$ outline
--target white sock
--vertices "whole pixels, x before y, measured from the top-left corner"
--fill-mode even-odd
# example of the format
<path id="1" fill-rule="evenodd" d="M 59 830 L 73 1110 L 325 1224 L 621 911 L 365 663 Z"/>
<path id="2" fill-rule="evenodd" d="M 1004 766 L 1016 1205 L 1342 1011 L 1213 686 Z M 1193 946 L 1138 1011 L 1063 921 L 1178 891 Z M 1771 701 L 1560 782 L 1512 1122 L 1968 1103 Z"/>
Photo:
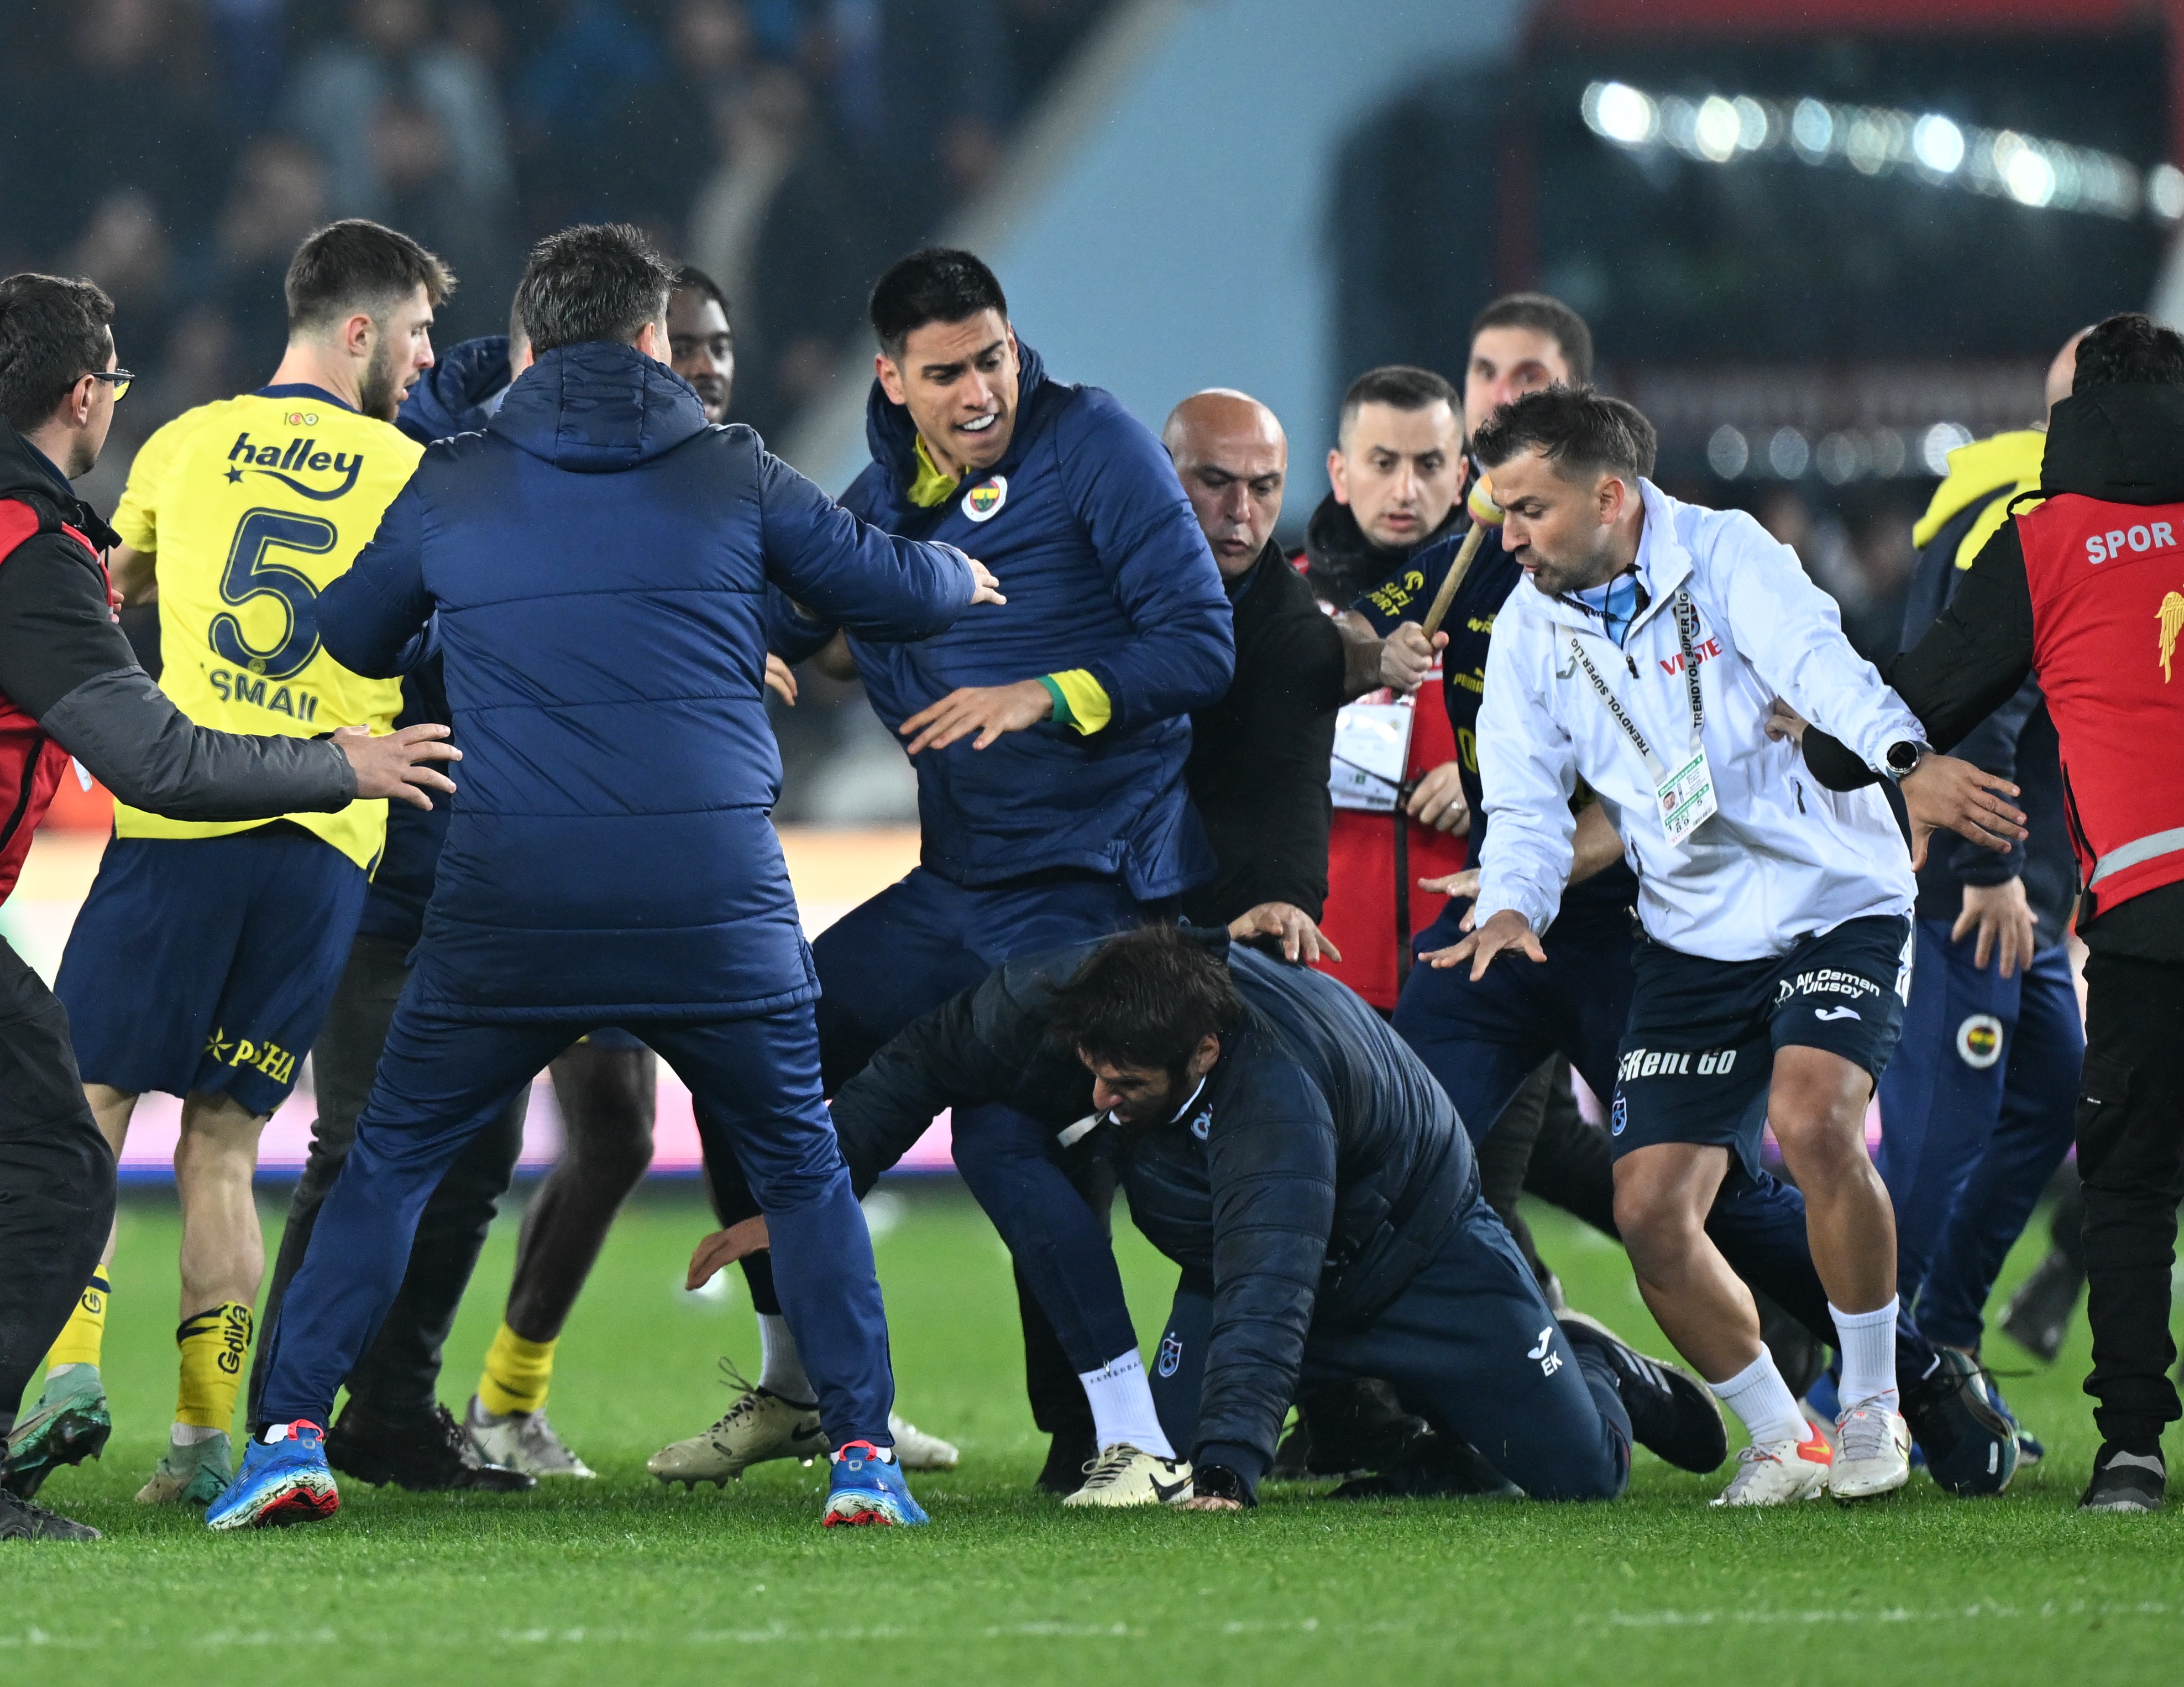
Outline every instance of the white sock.
<path id="1" fill-rule="evenodd" d="M 761 1343 L 761 1365 L 758 1387 L 798 1405 L 809 1405 L 816 1401 L 816 1392 L 802 1366 L 793 1334 L 784 1316 L 760 1314 L 758 1317 Z"/>
<path id="2" fill-rule="evenodd" d="M 1708 1385 L 1719 1400 L 1740 1419 L 1754 1446 L 1784 1441 L 1803 1442 L 1810 1433 L 1808 1422 L 1777 1367 L 1770 1351 L 1763 1344 L 1760 1355 L 1751 1365 L 1725 1382 Z"/>
<path id="3" fill-rule="evenodd" d="M 1080 1374 L 1095 1419 L 1095 1438 L 1101 1450 L 1125 1442 L 1157 1457 L 1173 1460 L 1177 1455 L 1161 1427 L 1139 1355 L 1133 1349 L 1099 1369 Z"/>
<path id="4" fill-rule="evenodd" d="M 225 1432 L 214 1427 L 185 1425 L 178 1422 L 172 1425 L 170 1430 L 170 1444 L 180 1446 L 192 1446 L 206 1441 Z"/>
<path id="5" fill-rule="evenodd" d="M 1839 1397 L 1846 1410 L 1875 1403 L 1892 1412 L 1900 1409 L 1900 1395 L 1897 1383 L 1895 1336 L 1898 1310 L 1898 1299 L 1893 1297 L 1884 1307 L 1866 1313 L 1845 1313 L 1830 1304 L 1830 1312 L 1838 1332 L 1841 1366 Z"/>

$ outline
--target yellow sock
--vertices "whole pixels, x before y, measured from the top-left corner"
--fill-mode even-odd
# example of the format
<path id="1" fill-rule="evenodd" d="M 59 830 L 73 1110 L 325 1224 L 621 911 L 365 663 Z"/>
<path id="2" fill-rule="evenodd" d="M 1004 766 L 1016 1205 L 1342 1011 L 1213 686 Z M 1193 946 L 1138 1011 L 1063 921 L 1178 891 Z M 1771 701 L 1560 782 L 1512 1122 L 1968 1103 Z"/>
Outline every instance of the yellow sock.
<path id="1" fill-rule="evenodd" d="M 96 1368 L 100 1365 L 110 1286 L 103 1271 L 94 1272 L 47 1359 L 48 1371 L 66 1365 L 86 1364 Z"/>
<path id="2" fill-rule="evenodd" d="M 488 1352 L 477 1392 L 482 1407 L 498 1416 L 535 1412 L 543 1408 L 547 1398 L 557 1339 L 535 1343 L 519 1336 L 504 1320 Z"/>
<path id="3" fill-rule="evenodd" d="M 248 1304 L 225 1303 L 186 1320 L 176 1330 L 176 1341 L 181 1356 L 176 1423 L 226 1432 L 231 1428 L 254 1328 L 254 1314 Z"/>

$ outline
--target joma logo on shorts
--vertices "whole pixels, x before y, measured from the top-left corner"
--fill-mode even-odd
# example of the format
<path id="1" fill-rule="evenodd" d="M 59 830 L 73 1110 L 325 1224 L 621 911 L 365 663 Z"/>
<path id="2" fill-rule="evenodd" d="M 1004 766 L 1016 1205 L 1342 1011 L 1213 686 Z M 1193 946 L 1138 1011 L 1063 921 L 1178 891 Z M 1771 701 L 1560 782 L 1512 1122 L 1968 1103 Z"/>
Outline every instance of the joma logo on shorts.
<path id="1" fill-rule="evenodd" d="M 1735 1048 L 1701 1051 L 1652 1051 L 1641 1048 L 1630 1051 L 1621 1058 L 1617 1075 L 1619 1082 L 1641 1078 L 1671 1075 L 1719 1075 L 1731 1071 L 1738 1054 Z"/>

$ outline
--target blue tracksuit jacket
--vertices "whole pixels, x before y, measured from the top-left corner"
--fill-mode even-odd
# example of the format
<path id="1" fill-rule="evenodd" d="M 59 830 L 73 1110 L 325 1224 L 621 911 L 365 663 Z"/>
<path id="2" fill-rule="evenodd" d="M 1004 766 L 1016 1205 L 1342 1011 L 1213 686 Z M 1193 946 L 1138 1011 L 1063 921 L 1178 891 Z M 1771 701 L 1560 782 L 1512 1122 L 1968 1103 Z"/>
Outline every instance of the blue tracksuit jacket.
<path id="1" fill-rule="evenodd" d="M 465 753 L 413 986 L 420 1005 L 484 1020 L 755 1016 L 810 1000 L 818 989 L 769 812 L 778 793 L 780 763 L 763 703 L 764 595 L 772 584 L 868 640 L 923 638 L 950 627 L 972 595 L 969 570 L 947 547 L 894 539 L 855 520 L 772 456 L 747 427 L 710 427 L 688 383 L 630 347 L 596 341 L 549 351 L 515 383 L 488 427 L 432 444 L 355 567 L 320 597 L 319 624 L 328 651 L 359 673 L 390 675 L 415 662 L 436 612 L 452 721 Z"/>
<path id="2" fill-rule="evenodd" d="M 876 712 L 890 729 L 959 687 L 1001 684 L 1080 668 L 1096 677 L 1114 705 L 1111 723 L 1090 736 L 1047 721 L 977 751 L 967 739 L 916 757 L 924 866 L 955 883 L 975 888 L 1059 868 L 1118 878 L 1139 902 L 1174 896 L 1210 875 L 1215 863 L 1184 785 L 1192 712 L 1220 700 L 1234 668 L 1233 620 L 1217 570 L 1164 449 L 1109 393 L 1050 380 L 1037 354 L 1023 346 L 1016 428 L 1006 455 L 935 509 L 911 505 L 915 427 L 875 382 L 866 417 L 873 461 L 844 496 L 844 507 L 895 534 L 948 541 L 982 561 L 1000 578 L 1009 604 L 916 645 L 872 644 L 852 629 L 851 648 Z M 835 617 L 803 618 L 777 595 L 773 604 L 775 649 L 796 661 L 830 636 Z M 972 518 L 972 494 L 998 482 L 1002 497 L 983 519 Z"/>

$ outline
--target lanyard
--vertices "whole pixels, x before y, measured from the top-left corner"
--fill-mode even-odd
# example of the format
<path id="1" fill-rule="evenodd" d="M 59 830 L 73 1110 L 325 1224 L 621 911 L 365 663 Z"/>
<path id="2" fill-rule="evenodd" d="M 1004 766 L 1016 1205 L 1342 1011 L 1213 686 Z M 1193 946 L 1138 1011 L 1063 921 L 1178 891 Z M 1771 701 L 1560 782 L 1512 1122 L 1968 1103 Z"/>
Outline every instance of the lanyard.
<path id="1" fill-rule="evenodd" d="M 1638 751 L 1658 783 L 1666 774 L 1663 764 L 1614 692 L 1607 686 L 1576 634 L 1570 637 L 1570 653 L 1584 671 L 1604 707 Z M 1686 589 L 1678 589 L 1673 605 L 1691 716 L 1691 746 L 1695 751 L 1700 745 L 1703 718 L 1703 701 L 1694 652 L 1698 617 Z"/>

